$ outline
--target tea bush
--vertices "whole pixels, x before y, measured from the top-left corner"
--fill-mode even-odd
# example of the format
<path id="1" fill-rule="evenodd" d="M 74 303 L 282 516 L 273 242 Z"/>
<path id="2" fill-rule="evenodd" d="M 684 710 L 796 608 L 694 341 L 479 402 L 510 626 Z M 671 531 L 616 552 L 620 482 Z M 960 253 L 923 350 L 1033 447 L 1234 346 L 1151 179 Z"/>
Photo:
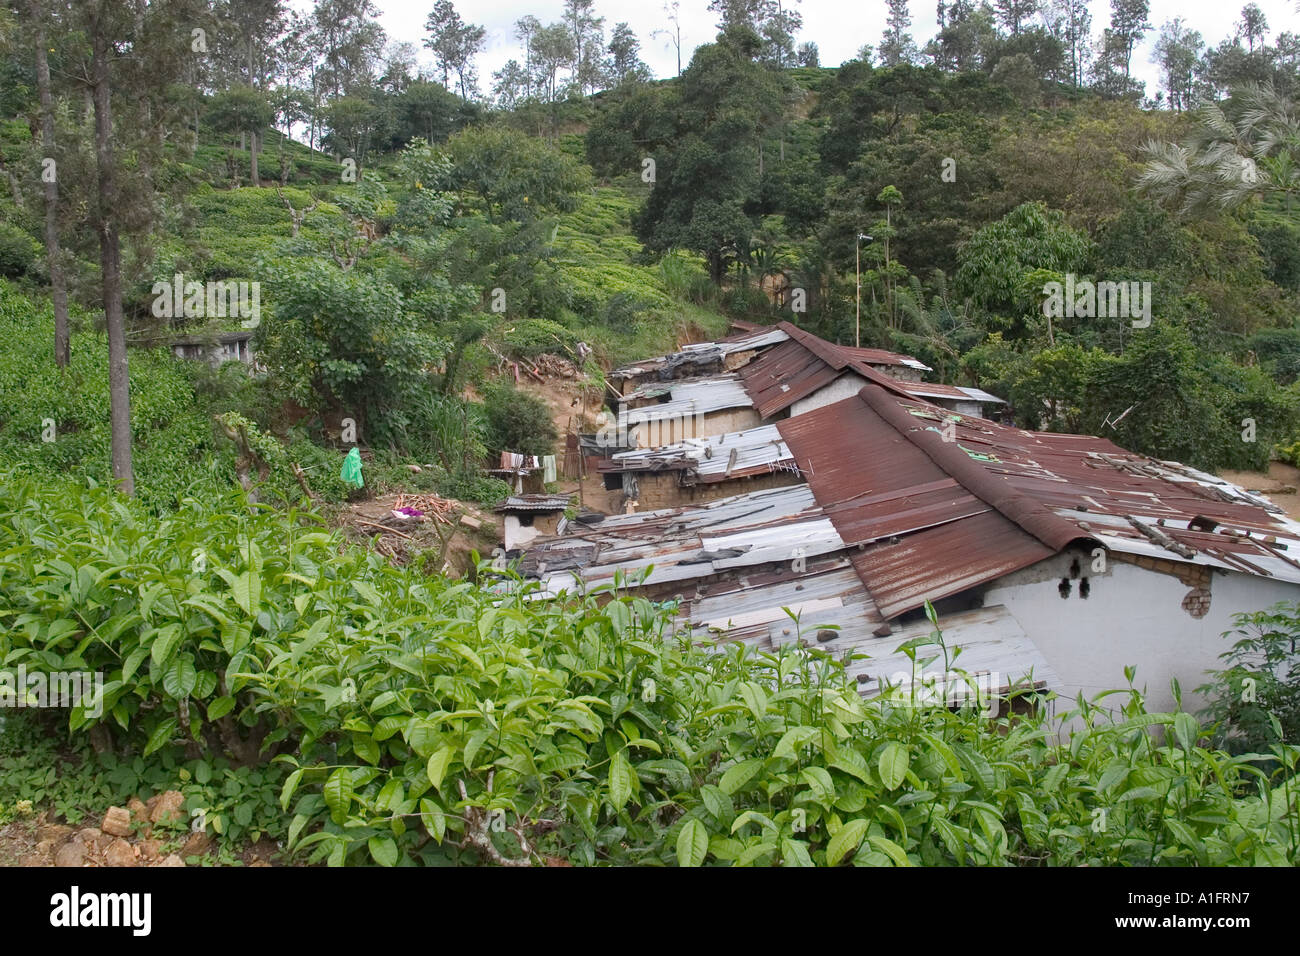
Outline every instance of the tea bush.
<path id="1" fill-rule="evenodd" d="M 132 776 L 199 760 L 234 768 L 220 788 L 190 795 L 237 824 L 284 836 L 306 860 L 384 865 L 494 863 L 809 865 L 1153 865 L 1294 864 L 1300 857 L 1294 773 L 1300 749 L 1278 743 L 1270 751 L 1274 774 L 1258 768 L 1259 754 L 1230 755 L 1202 746 L 1205 731 L 1189 713 L 1149 714 L 1131 687 L 1113 711 L 1082 701 L 1058 718 L 1081 728 L 1064 738 L 1041 708 L 999 719 L 892 699 L 865 702 L 837 660 L 793 645 L 774 655 L 694 643 L 665 608 L 617 590 L 538 601 L 534 585 L 480 566 L 478 584 L 430 576 L 345 546 L 308 515 L 249 506 L 239 498 L 186 503 L 179 514 L 161 519 L 103 489 L 48 488 L 8 474 L 0 482 L 0 666 L 105 672 L 103 716 L 73 707 L 67 725 L 72 742 L 97 733 Z M 285 773 L 279 825 L 267 819 L 267 783 Z"/>

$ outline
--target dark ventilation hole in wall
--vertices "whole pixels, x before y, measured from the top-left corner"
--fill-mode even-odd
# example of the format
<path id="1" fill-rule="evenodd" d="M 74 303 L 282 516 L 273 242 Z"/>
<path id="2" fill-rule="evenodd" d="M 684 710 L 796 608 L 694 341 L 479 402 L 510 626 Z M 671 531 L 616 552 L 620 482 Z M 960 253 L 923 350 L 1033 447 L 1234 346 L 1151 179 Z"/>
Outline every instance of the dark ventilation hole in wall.
<path id="1" fill-rule="evenodd" d="M 1083 577 L 1080 584 L 1079 593 L 1080 597 L 1084 599 L 1088 599 L 1090 592 L 1090 585 L 1088 577 Z"/>
<path id="2" fill-rule="evenodd" d="M 1069 578 L 1062 578 L 1058 587 L 1058 591 L 1062 599 L 1066 599 L 1070 596 L 1071 590 L 1071 582 Z"/>

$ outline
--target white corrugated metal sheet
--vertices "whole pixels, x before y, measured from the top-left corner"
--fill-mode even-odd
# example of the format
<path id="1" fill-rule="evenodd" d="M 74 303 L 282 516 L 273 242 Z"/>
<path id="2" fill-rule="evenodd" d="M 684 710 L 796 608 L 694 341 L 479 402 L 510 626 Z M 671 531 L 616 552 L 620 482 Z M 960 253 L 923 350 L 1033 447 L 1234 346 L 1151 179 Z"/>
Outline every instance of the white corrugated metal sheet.
<path id="1" fill-rule="evenodd" d="M 670 401 L 630 409 L 621 403 L 618 422 L 621 429 L 634 428 L 637 424 L 668 420 L 685 420 L 695 416 L 735 408 L 752 407 L 752 401 L 737 376 L 729 375 L 695 379 L 688 379 L 642 387 L 624 397 L 626 402 L 667 392 L 671 397 Z"/>
<path id="2" fill-rule="evenodd" d="M 946 667 L 941 648 L 936 644 L 919 646 L 914 650 L 916 663 L 897 648 L 912 640 L 930 635 L 933 629 L 929 621 L 923 619 L 898 629 L 890 635 L 853 641 L 843 640 L 828 642 L 828 649 L 868 655 L 868 659 L 852 661 L 847 665 L 848 672 L 858 680 L 865 695 L 873 696 L 881 691 L 881 681 L 896 685 L 958 670 L 971 674 L 987 673 L 994 677 L 997 692 L 1005 692 L 1009 686 L 1032 686 L 1056 690 L 1061 686 L 1058 676 L 1009 610 L 1001 605 L 945 615 L 939 622 L 949 655 Z"/>
<path id="3" fill-rule="evenodd" d="M 793 457 L 774 424 L 705 438 L 693 438 L 674 444 L 617 453 L 609 459 L 612 471 L 652 471 L 675 467 L 688 470 L 706 479 L 719 479 L 730 473 L 766 467 L 770 469 L 793 468 Z"/>

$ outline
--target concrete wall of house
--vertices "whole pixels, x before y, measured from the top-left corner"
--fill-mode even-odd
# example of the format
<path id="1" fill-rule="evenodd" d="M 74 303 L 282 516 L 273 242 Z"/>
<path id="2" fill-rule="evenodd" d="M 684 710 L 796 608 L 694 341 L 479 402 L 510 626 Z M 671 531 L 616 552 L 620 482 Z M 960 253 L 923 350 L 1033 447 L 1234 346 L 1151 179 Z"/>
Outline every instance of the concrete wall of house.
<path id="1" fill-rule="evenodd" d="M 507 551 L 522 548 L 528 545 L 542 533 L 537 527 L 524 526 L 518 513 L 506 513 L 504 520 L 504 546 Z"/>
<path id="2" fill-rule="evenodd" d="M 631 427 L 630 439 L 640 448 L 649 448 L 678 443 L 687 438 L 698 438 L 711 437 L 752 428 L 762 424 L 757 411 L 752 408 L 733 408 L 705 414 L 689 416 L 679 419 L 644 422 Z"/>
<path id="3" fill-rule="evenodd" d="M 1233 614 L 1264 609 L 1279 601 L 1300 599 L 1300 585 L 1177 562 L 1141 558 L 1142 567 L 1117 554 L 1107 554 L 1105 572 L 1094 571 L 1092 554 L 1079 551 L 1062 554 L 997 580 L 984 594 L 985 606 L 1006 605 L 1063 682 L 1065 694 L 1071 698 L 1081 691 L 1090 699 L 1103 690 L 1126 687 L 1124 666 L 1136 666 L 1135 687 L 1146 686 L 1148 710 L 1172 710 L 1174 705 L 1169 679 L 1179 680 L 1186 709 L 1199 709 L 1204 702 L 1193 691 L 1206 681 L 1206 671 L 1223 666 L 1217 657 L 1233 643 L 1220 635 L 1231 629 Z M 1071 583 L 1066 597 L 1062 597 L 1062 579 Z M 1081 593 L 1084 578 L 1088 583 L 1086 599 Z M 1119 707 L 1119 696 L 1107 700 Z"/>
<path id="4" fill-rule="evenodd" d="M 526 513 L 514 512 L 506 512 L 504 517 L 503 542 L 507 551 L 525 547 L 539 536 L 553 536 L 558 529 L 559 522 L 563 516 L 563 512 L 534 513 L 531 517 L 531 524 L 525 524 L 529 517 Z"/>
<path id="5" fill-rule="evenodd" d="M 819 390 L 793 403 L 790 407 L 790 416 L 794 417 L 824 406 L 855 396 L 868 383 L 862 377 L 852 374 L 846 374 Z"/>

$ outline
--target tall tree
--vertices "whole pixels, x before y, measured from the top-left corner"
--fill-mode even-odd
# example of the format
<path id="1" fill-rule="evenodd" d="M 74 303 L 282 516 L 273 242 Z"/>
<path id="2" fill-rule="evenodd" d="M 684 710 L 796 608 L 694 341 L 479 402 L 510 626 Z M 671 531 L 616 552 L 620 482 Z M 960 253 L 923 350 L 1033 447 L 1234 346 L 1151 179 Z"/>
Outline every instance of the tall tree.
<path id="1" fill-rule="evenodd" d="M 526 84 L 525 97 L 532 96 L 534 92 L 532 79 L 534 75 L 533 40 L 543 26 L 536 17 L 530 14 L 519 19 L 515 25 L 515 37 L 524 44 L 524 57 L 523 68 Z"/>
<path id="2" fill-rule="evenodd" d="M 620 22 L 615 25 L 608 48 L 610 56 L 610 77 L 616 85 L 635 80 L 644 80 L 650 77 L 649 69 L 639 56 L 640 44 L 636 35 L 627 22 Z"/>
<path id="3" fill-rule="evenodd" d="M 1094 65 L 1092 73 L 1094 85 L 1098 92 L 1108 97 L 1136 99 L 1141 95 L 1142 85 L 1131 77 L 1131 63 L 1133 48 L 1152 26 L 1147 19 L 1149 0 L 1111 0 L 1111 24 L 1103 33 L 1101 53 Z"/>
<path id="4" fill-rule="evenodd" d="M 671 29 L 660 29 L 653 31 L 651 35 L 656 38 L 662 36 L 666 37 L 673 46 L 676 54 L 676 75 L 680 76 L 682 72 L 681 56 L 682 48 L 682 36 L 680 12 L 680 0 L 665 0 L 663 8 L 666 22 L 671 25 Z"/>
<path id="5" fill-rule="evenodd" d="M 194 55 L 190 31 L 195 23 L 211 27 L 206 5 L 198 0 L 154 0 L 128 5 L 116 0 L 89 0 L 66 8 L 67 41 L 80 61 L 72 66 L 89 96 L 93 117 L 94 191 L 89 218 L 99 249 L 101 295 L 108 341 L 112 472 L 123 494 L 134 494 L 129 377 L 123 297 L 122 240 L 146 236 L 158 205 L 154 174 L 167 144 L 184 122 L 183 103 L 174 99 L 186 57 Z"/>
<path id="6" fill-rule="evenodd" d="M 768 7 L 767 13 L 760 27 L 760 32 L 764 42 L 763 58 L 779 69 L 785 68 L 796 60 L 797 54 L 795 43 L 795 36 L 802 27 L 802 15 L 794 8 L 798 0 L 774 0 Z"/>
<path id="7" fill-rule="evenodd" d="M 1088 6 L 1088 0 L 1053 0 L 1042 8 L 1051 33 L 1059 40 L 1068 60 L 1070 81 L 1075 88 L 1082 88 L 1092 54 L 1091 41 L 1091 16 Z"/>
<path id="8" fill-rule="evenodd" d="M 1118 46 L 1123 52 L 1123 75 L 1127 81 L 1130 77 L 1131 60 L 1133 50 L 1144 34 L 1152 28 L 1148 19 L 1149 9 L 1149 0 L 1111 0 L 1112 15 L 1111 24 L 1111 32 Z"/>
<path id="9" fill-rule="evenodd" d="M 1249 3 L 1241 10 L 1241 19 L 1237 26 L 1240 35 L 1246 39 L 1249 51 L 1254 53 L 1256 44 L 1263 44 L 1269 28 L 1265 15 L 1259 6 L 1254 3 Z"/>
<path id="10" fill-rule="evenodd" d="M 288 25 L 284 0 L 222 0 L 216 6 L 217 18 L 231 27 L 235 42 L 228 47 L 223 44 L 217 48 L 229 55 L 232 75 L 240 78 L 245 85 L 257 88 L 265 88 L 278 68 L 279 42 Z"/>
<path id="11" fill-rule="evenodd" d="M 248 136 L 251 181 L 254 186 L 260 186 L 259 155 L 263 132 L 273 121 L 275 113 L 266 93 L 251 86 L 239 84 L 213 97 L 209 120 L 216 129 Z"/>
<path id="12" fill-rule="evenodd" d="M 550 107 L 552 137 L 556 134 L 558 121 L 557 106 L 564 93 L 560 80 L 560 72 L 565 69 L 572 69 L 575 62 L 575 52 L 571 34 L 563 23 L 553 23 L 539 29 L 533 37 L 533 53 L 535 85 L 544 100 Z"/>
<path id="13" fill-rule="evenodd" d="M 1032 17 L 1039 7 L 1039 0 L 994 0 L 994 5 L 998 21 L 1014 36 L 1018 35 L 1023 27 Z"/>
<path id="14" fill-rule="evenodd" d="M 912 37 L 907 31 L 911 24 L 911 19 L 908 7 L 908 0 L 886 0 L 888 11 L 886 30 L 882 37 L 879 47 L 878 54 L 882 65 L 888 67 L 915 62 L 918 53 Z"/>
<path id="15" fill-rule="evenodd" d="M 372 85 L 375 69 L 384 48 L 385 34 L 377 19 L 379 12 L 372 0 L 317 0 L 312 17 L 313 41 L 321 52 L 323 61 L 321 69 L 323 86 L 335 96 L 352 95 Z"/>
<path id="16" fill-rule="evenodd" d="M 1160 64 L 1163 82 L 1171 109 L 1178 113 L 1192 107 L 1194 72 L 1204 44 L 1198 31 L 1188 30 L 1181 17 L 1163 24 L 1155 46 L 1154 61 Z"/>
<path id="17" fill-rule="evenodd" d="M 426 33 L 425 46 L 431 50 L 443 76 L 443 85 L 450 89 L 450 77 L 453 72 L 457 75 L 458 85 L 462 98 L 468 100 L 476 84 L 473 61 L 484 45 L 486 34 L 484 27 L 464 22 L 449 0 L 438 0 L 426 21 Z"/>
<path id="18" fill-rule="evenodd" d="M 50 73 L 47 55 L 48 37 L 45 12 L 39 0 L 30 0 L 29 9 L 35 34 L 36 75 L 42 126 L 42 150 L 46 159 L 55 161 L 55 166 L 43 171 L 45 211 L 44 232 L 48 270 L 50 275 L 55 326 L 54 353 L 56 364 L 62 369 L 70 363 L 70 334 L 67 290 L 58 223 L 59 189 L 57 179 L 57 158 L 55 152 L 54 108 Z"/>
<path id="19" fill-rule="evenodd" d="M 573 47 L 573 79 L 579 92 L 594 91 L 603 84 L 603 32 L 604 18 L 593 15 L 594 0 L 565 0 L 563 15 L 563 21 L 571 36 Z"/>

